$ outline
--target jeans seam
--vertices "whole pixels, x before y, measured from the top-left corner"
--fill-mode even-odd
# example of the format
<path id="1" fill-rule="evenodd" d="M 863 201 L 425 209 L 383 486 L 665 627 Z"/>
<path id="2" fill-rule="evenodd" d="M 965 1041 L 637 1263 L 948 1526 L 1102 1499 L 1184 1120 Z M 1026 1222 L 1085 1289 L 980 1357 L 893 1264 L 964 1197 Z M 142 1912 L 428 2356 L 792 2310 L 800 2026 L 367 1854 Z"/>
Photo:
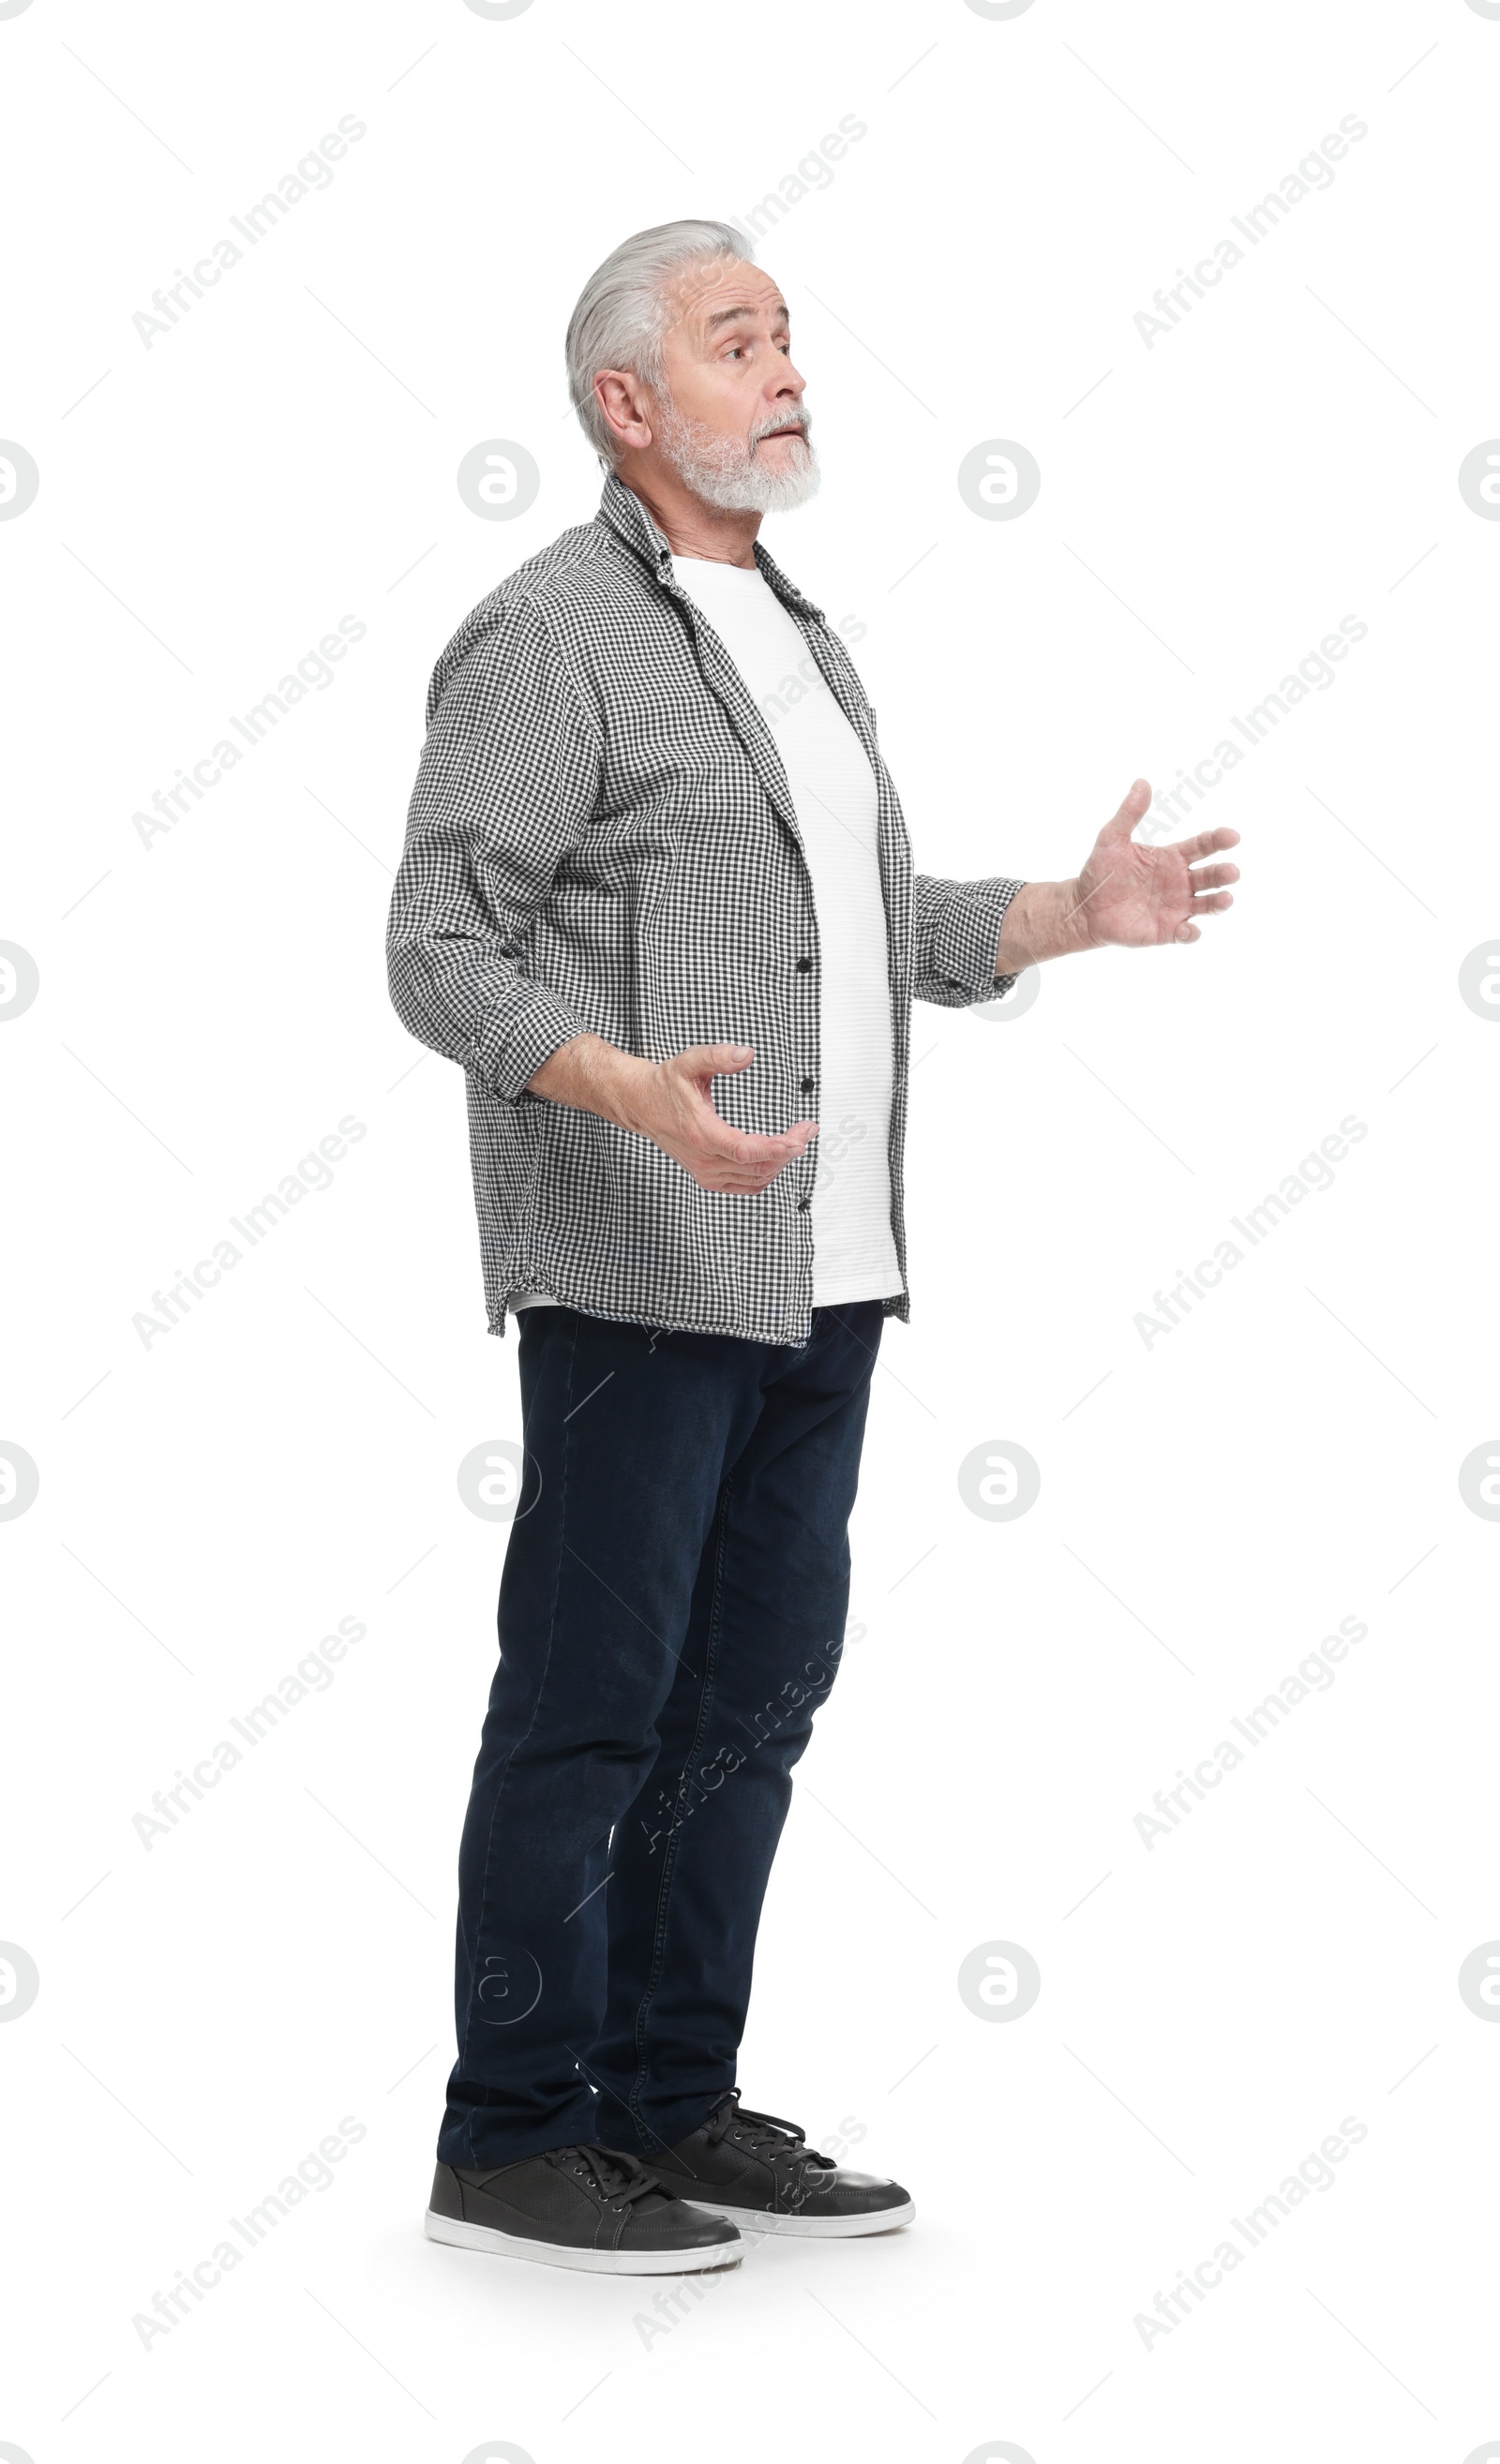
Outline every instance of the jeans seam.
<path id="1" fill-rule="evenodd" d="M 662 1971 L 681 1825 L 675 1822 L 669 1841 L 659 1891 L 651 1965 L 637 2014 L 634 2034 L 638 2062 L 628 2107 L 643 2138 L 658 2135 L 645 2123 L 639 2098 L 646 2079 L 648 2066 L 645 2033 L 651 2007 Z M 683 1782 L 694 1756 L 701 1746 L 711 1713 L 723 1588 L 723 1564 L 729 1529 L 729 1507 L 734 1478 L 732 1471 L 723 1482 L 716 1516 L 713 1585 L 704 1653 L 704 1672 L 698 1720 L 678 1778 L 676 1801 L 679 1805 Z"/>
<path id="2" fill-rule="evenodd" d="M 459 2066 L 466 2068 L 476 1996 L 478 1952 L 484 1934 L 489 1906 L 495 1832 L 503 1794 L 517 1754 L 529 1739 L 539 1715 L 555 1641 L 563 1556 L 570 1446 L 568 1424 L 571 1414 L 565 1412 L 562 1422 L 562 1463 L 559 1488 L 559 1542 L 553 1595 L 548 1620 L 546 1648 L 531 1718 L 523 1736 L 518 1739 L 508 1754 L 496 1790 L 486 1841 L 478 1920 L 475 1926 L 474 1948 L 463 2038 L 458 2050 Z M 574 1381 L 578 1330 L 576 1324 L 568 1328 L 569 1356 L 565 1398 L 570 1404 Z M 466 2145 L 473 2161 L 475 2108 L 471 2105 L 465 2128 Z"/>

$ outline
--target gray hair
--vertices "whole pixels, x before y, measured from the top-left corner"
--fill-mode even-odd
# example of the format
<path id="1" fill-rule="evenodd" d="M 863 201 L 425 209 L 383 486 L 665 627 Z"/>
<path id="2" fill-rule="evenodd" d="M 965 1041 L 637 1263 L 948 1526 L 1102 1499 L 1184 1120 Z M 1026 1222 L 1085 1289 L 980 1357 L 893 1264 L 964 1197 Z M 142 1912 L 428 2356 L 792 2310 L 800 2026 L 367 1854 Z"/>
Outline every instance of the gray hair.
<path id="1" fill-rule="evenodd" d="M 615 468 L 616 447 L 594 392 L 594 378 L 603 369 L 629 369 L 655 389 L 664 382 L 664 338 L 672 321 L 666 293 L 669 276 L 687 266 L 719 257 L 754 263 L 753 245 L 748 235 L 727 221 L 685 219 L 641 231 L 622 242 L 586 280 L 568 323 L 565 349 L 569 393 L 584 431 L 607 470 Z"/>

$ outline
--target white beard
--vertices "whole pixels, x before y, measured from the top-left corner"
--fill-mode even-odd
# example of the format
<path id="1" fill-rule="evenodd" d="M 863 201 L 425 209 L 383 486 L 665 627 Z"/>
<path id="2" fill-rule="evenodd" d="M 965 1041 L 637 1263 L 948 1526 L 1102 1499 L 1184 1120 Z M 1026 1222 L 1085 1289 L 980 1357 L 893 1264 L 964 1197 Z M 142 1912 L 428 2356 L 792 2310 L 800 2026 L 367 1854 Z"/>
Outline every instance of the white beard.
<path id="1" fill-rule="evenodd" d="M 683 415 L 665 393 L 659 395 L 660 449 L 666 461 L 703 502 L 721 511 L 769 513 L 792 510 L 807 501 L 818 490 L 822 473 L 807 431 L 811 424 L 804 417 L 805 442 L 792 448 L 792 459 L 785 469 L 776 470 L 756 458 L 757 436 L 746 442 L 720 434 L 702 422 Z M 766 422 L 760 433 L 763 435 L 784 420 Z"/>

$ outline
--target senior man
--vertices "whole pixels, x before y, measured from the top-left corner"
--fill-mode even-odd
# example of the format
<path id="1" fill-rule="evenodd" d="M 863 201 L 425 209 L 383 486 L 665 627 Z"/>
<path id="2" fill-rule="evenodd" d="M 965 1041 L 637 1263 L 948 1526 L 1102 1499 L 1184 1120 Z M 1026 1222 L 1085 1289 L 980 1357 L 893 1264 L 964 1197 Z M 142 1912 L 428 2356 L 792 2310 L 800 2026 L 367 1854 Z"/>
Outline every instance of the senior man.
<path id="1" fill-rule="evenodd" d="M 589 277 L 566 336 L 570 393 L 607 474 L 597 515 L 528 559 L 471 612 L 438 661 L 388 933 L 390 994 L 410 1032 L 464 1067 L 490 1330 L 518 1313 L 524 1465 L 499 1588 L 499 1652 L 459 1854 L 456 2046 L 426 2230 L 437 2240 L 592 2270 L 669 2273 L 735 2263 L 739 2226 L 842 2237 L 898 2228 L 915 2211 L 899 2184 L 845 2168 L 808 2145 L 799 2125 L 740 2105 L 737 2073 L 760 1911 L 798 1759 L 837 1668 L 849 1602 L 848 1538 L 871 1374 L 885 1318 L 909 1316 L 901 1181 L 913 997 L 956 1008 L 999 998 L 1028 964 L 1092 946 L 1197 940 L 1201 915 L 1230 905 L 1229 827 L 1159 848 L 1133 840 L 1150 791 L 1137 780 L 1072 882 L 917 877 L 871 710 L 845 645 L 758 540 L 762 516 L 805 502 L 819 479 L 783 297 L 733 226 L 690 220 L 635 233 Z"/>

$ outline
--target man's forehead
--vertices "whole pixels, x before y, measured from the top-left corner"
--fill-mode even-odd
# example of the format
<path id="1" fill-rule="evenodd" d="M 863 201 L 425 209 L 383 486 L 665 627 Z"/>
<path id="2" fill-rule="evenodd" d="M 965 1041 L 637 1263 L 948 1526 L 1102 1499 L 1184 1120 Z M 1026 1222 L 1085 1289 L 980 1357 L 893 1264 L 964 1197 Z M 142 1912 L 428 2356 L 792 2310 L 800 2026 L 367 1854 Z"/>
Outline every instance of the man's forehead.
<path id="1" fill-rule="evenodd" d="M 669 294 L 676 317 L 708 331 L 735 315 L 749 312 L 786 319 L 789 314 L 777 283 L 761 269 L 737 261 L 722 260 L 683 269 Z"/>

